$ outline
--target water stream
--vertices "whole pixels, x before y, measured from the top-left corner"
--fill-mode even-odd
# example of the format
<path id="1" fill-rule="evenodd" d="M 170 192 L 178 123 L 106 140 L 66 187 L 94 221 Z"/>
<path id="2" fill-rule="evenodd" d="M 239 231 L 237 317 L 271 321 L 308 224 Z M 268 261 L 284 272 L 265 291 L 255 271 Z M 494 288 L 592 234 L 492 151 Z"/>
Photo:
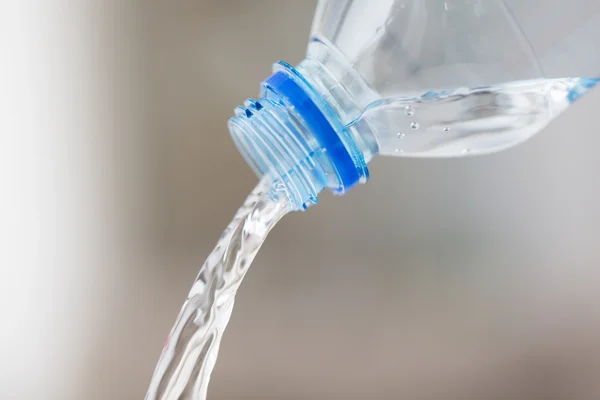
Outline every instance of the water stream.
<path id="1" fill-rule="evenodd" d="M 249 267 L 269 232 L 289 210 L 286 196 L 280 191 L 273 191 L 270 180 L 263 180 L 249 195 L 219 239 L 217 245 L 206 260 L 195 280 L 164 347 L 145 398 L 147 400 L 206 400 L 209 379 L 216 362 L 222 336 L 231 315 L 237 290 Z"/>

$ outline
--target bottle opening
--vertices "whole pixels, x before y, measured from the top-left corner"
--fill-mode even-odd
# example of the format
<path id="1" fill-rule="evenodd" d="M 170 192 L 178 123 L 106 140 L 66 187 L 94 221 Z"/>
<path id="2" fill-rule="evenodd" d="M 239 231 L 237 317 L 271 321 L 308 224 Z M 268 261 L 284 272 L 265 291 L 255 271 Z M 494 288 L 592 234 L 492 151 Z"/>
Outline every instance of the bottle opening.
<path id="1" fill-rule="evenodd" d="M 242 107 L 236 108 L 236 116 L 230 119 L 229 124 L 230 131 L 235 143 L 247 162 L 259 177 L 270 175 L 274 182 L 280 181 L 288 188 L 290 201 L 296 209 L 304 209 L 317 202 L 317 194 L 326 187 L 338 194 L 342 194 L 358 183 L 366 181 L 368 174 L 364 160 L 351 152 L 323 111 L 326 106 L 317 100 L 318 96 L 310 96 L 310 87 L 292 67 L 285 64 L 278 65 L 285 67 L 269 77 L 262 85 L 262 97 L 257 101 L 249 98 Z"/>

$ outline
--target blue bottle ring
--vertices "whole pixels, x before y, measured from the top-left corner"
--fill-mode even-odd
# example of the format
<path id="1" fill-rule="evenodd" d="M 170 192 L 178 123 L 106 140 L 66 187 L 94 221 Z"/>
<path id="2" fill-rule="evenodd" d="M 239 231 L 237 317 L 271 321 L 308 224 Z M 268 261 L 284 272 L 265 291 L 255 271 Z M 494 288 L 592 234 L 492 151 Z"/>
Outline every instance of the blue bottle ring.
<path id="1" fill-rule="evenodd" d="M 332 190 L 336 193 L 343 193 L 358 183 L 361 177 L 351 156 L 338 135 L 323 113 L 313 101 L 302 87 L 283 71 L 279 71 L 270 76 L 263 84 L 265 88 L 271 90 L 293 107 L 314 135 L 318 142 L 326 151 L 338 175 L 340 183 L 340 187 Z"/>

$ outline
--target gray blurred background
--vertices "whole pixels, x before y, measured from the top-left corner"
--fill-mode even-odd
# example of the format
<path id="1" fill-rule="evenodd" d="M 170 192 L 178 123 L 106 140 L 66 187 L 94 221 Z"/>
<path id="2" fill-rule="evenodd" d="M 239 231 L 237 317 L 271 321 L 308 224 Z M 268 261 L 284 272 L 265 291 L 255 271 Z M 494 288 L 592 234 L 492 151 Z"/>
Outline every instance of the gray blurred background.
<path id="1" fill-rule="evenodd" d="M 242 285 L 209 390 L 210 399 L 381 399 L 584 400 L 600 398 L 600 185 L 596 179 L 600 168 L 598 124 L 600 90 L 585 97 L 533 140 L 509 151 L 485 157 L 449 160 L 377 159 L 371 165 L 371 181 L 339 199 L 324 193 L 318 206 L 286 217 L 272 232 Z M 40 146 L 28 145 L 44 162 L 34 169 L 35 197 L 16 192 L 13 205 L 24 215 L 33 215 L 35 240 L 24 235 L 13 259 L 35 252 L 27 267 L 4 263 L 0 388 L 1 399 L 142 399 L 167 335 L 200 265 L 256 180 L 229 138 L 226 122 L 235 106 L 258 94 L 258 86 L 279 58 L 295 64 L 303 57 L 316 1 L 159 0 L 85 3 L 75 11 L 68 7 L 47 14 L 30 42 L 44 51 L 28 54 L 25 62 L 44 85 L 33 97 L 42 112 L 30 120 L 40 124 Z M 24 160 L 16 156 L 8 171 L 19 171 Z M 41 200 L 29 206 L 22 198 Z"/>

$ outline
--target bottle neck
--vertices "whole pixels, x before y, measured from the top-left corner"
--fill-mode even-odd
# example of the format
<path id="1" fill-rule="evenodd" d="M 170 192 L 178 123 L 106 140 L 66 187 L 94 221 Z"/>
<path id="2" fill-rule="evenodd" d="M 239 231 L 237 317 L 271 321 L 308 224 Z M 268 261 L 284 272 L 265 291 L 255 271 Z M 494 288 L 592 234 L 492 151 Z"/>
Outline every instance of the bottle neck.
<path id="1" fill-rule="evenodd" d="M 262 83 L 262 91 L 260 100 L 247 99 L 243 107 L 236 107 L 235 116 L 229 120 L 229 128 L 235 143 L 247 162 L 259 177 L 270 176 L 274 185 L 282 185 L 287 192 L 290 203 L 295 210 L 302 210 L 317 202 L 317 195 L 327 187 L 336 194 L 342 194 L 358 183 L 366 182 L 368 175 L 363 147 L 344 126 L 339 114 L 325 99 L 331 98 L 331 91 L 318 78 L 323 75 L 317 70 L 318 64 L 301 63 L 303 74 L 286 63 L 280 62 L 274 66 L 275 73 Z M 311 77 L 310 82 L 305 76 Z"/>
<path id="2" fill-rule="evenodd" d="M 299 72 L 317 92 L 323 94 L 322 100 L 327 103 L 327 108 L 333 111 L 337 119 L 344 127 L 345 134 L 342 138 L 349 137 L 349 141 L 353 142 L 359 149 L 367 164 L 378 152 L 379 148 L 371 127 L 365 122 L 359 120 L 363 112 L 372 103 L 380 99 L 379 94 L 371 87 L 354 67 L 334 46 L 321 39 L 314 38 L 308 43 L 307 56 L 296 68 Z"/>

